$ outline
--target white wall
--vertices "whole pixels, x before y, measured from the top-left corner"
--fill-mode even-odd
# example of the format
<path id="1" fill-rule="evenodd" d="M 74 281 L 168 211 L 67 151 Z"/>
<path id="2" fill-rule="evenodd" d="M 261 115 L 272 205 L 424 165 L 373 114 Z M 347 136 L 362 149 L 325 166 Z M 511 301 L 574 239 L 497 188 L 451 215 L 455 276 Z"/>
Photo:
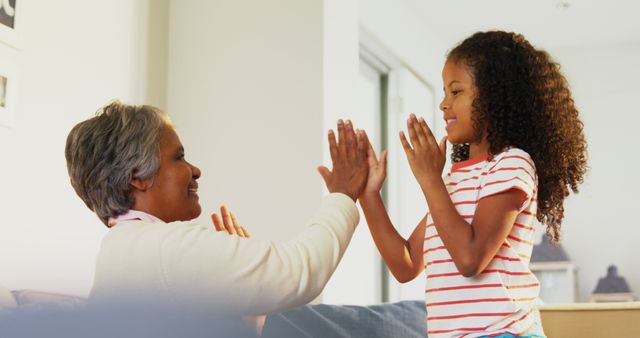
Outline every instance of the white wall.
<path id="1" fill-rule="evenodd" d="M 361 30 L 360 40 L 363 47 L 373 53 L 394 70 L 389 78 L 389 108 L 388 125 L 389 159 L 387 185 L 389 201 L 387 207 L 391 218 L 400 233 L 407 239 L 420 220 L 426 207 L 426 202 L 406 163 L 406 159 L 398 140 L 398 132 L 405 127 L 406 118 L 411 112 L 424 116 L 440 137 L 444 132 L 441 116 L 436 106 L 441 96 L 441 71 L 446 51 L 438 36 L 427 27 L 422 19 L 403 1 L 375 0 L 359 0 L 359 23 Z M 424 294 L 424 275 L 407 284 L 400 284 L 389 274 L 389 301 L 397 301 L 403 299 L 421 299 Z"/>
<path id="2" fill-rule="evenodd" d="M 92 282 L 95 257 L 105 228 L 76 195 L 69 183 L 64 156 L 64 147 L 68 131 L 78 122 L 93 115 L 98 108 L 114 98 L 134 103 L 142 103 L 148 94 L 146 89 L 147 71 L 147 29 L 146 14 L 151 0 L 132 1 L 128 0 L 65 0 L 55 1 L 34 0 L 21 2 L 22 27 L 19 51 L 0 44 L 0 60 L 10 60 L 19 70 L 15 123 L 12 128 L 0 127 L 0 283 L 11 289 L 35 289 L 86 295 Z"/>
<path id="3" fill-rule="evenodd" d="M 434 86 L 436 104 L 441 99 L 440 71 L 449 42 L 442 42 L 404 2 L 385 0 L 306 0 L 248 1 L 162 0 L 68 0 L 50 1 L 34 0 L 22 2 L 23 24 L 19 51 L 0 44 L 0 63 L 19 69 L 15 125 L 11 128 L 0 127 L 0 283 L 12 289 L 29 288 L 85 295 L 91 286 L 95 255 L 106 230 L 74 193 L 68 181 L 63 153 L 66 136 L 72 125 L 92 115 L 96 109 L 115 97 L 131 103 L 145 102 L 168 108 L 187 147 L 187 157 L 204 170 L 201 182 L 202 222 L 220 204 L 226 202 L 255 236 L 278 239 L 292 238 L 316 207 L 322 193 L 322 182 L 315 170 L 320 163 L 327 163 L 325 133 L 337 117 L 351 117 L 357 106 L 355 96 L 358 74 L 358 29 L 365 29 L 383 49 Z M 640 292 L 640 273 L 633 264 L 640 251 L 633 243 L 640 233 L 631 212 L 637 203 L 638 180 L 620 184 L 616 180 L 633 176 L 637 161 L 633 137 L 640 119 L 634 101 L 638 91 L 640 44 L 625 44 L 552 50 L 568 76 L 585 124 L 591 169 L 579 194 L 567 200 L 563 245 L 579 269 L 579 300 L 586 300 L 609 264 L 617 264 L 637 296 Z M 332 284 L 347 291 L 351 284 Z"/>
<path id="4" fill-rule="evenodd" d="M 440 77 L 440 64 L 444 57 L 444 51 L 435 37 L 403 2 L 383 0 L 325 1 L 324 24 L 325 40 L 325 110 L 325 129 L 333 127 L 336 118 L 353 118 L 356 125 L 378 125 L 379 116 L 358 116 L 357 95 L 367 88 L 359 88 L 358 77 L 358 45 L 362 45 L 390 67 L 410 67 L 414 73 L 422 78 L 434 78 L 439 81 Z M 367 304 L 379 302 L 380 297 L 371 291 L 379 288 L 380 276 L 372 275 L 371 263 L 378 264 L 379 257 L 363 218 L 351 245 L 348 249 L 342 262 L 325 289 L 323 301 L 330 303 Z M 377 139 L 377 128 L 371 128 L 367 131 Z M 422 290 L 415 293 L 414 299 L 422 297 Z M 372 250 L 376 251 L 366 258 L 366 253 Z M 399 285 L 392 279 L 393 289 Z M 394 137 L 398 133 L 391 132 L 389 137 Z M 367 286 L 362 286 L 363 280 L 367 280 Z M 392 293 L 392 299 L 400 298 Z M 325 163 L 328 158 L 325 148 Z M 415 43 L 419 36 L 420 43 Z"/>
<path id="5" fill-rule="evenodd" d="M 589 155 L 588 162 L 590 169 L 579 194 L 570 196 L 565 205 L 566 209 L 562 243 L 570 258 L 576 263 L 578 270 L 579 301 L 588 301 L 599 278 L 605 277 L 608 264 L 616 264 L 620 274 L 624 276 L 635 295 L 640 297 L 640 271 L 637 267 L 640 250 L 637 241 L 640 236 L 640 229 L 635 212 L 640 202 L 640 181 L 636 179 L 640 159 L 638 155 L 637 138 L 640 121 L 637 99 L 640 88 L 640 68 L 636 60 L 640 60 L 640 42 L 621 44 L 589 46 L 579 48 L 550 50 L 562 67 L 572 87 L 573 94 L 584 123 Z"/>
<path id="6" fill-rule="evenodd" d="M 360 83 L 358 37 L 358 6 L 356 0 L 322 0 L 323 8 L 323 131 L 320 137 L 323 142 L 323 162 L 328 165 L 330 161 L 326 132 L 330 128 L 336 130 L 336 119 L 352 119 L 355 128 L 362 128 L 366 125 L 374 125 L 372 118 L 360 113 L 359 108 L 358 91 Z M 375 276 L 368 274 L 372 272 L 372 261 L 362 262 L 362 258 L 370 251 L 367 226 L 361 213 L 361 221 L 356 230 L 341 262 L 322 293 L 322 302 L 336 304 L 353 304 L 372 303 L 375 297 Z M 362 276 L 371 276 L 367 287 L 359 288 Z"/>
<path id="7" fill-rule="evenodd" d="M 444 44 L 437 32 L 433 32 L 421 17 L 409 6 L 407 1 L 377 0 L 359 0 L 359 21 L 361 26 L 375 37 L 389 52 L 399 59 L 406 65 L 410 67 L 425 80 L 434 81 L 436 93 L 441 93 L 441 72 L 444 61 L 446 50 L 451 47 Z"/>
<path id="8" fill-rule="evenodd" d="M 200 199 L 203 209 L 200 221 L 210 225 L 210 214 L 224 203 L 236 214 L 240 222 L 256 237 L 285 240 L 299 233 L 318 205 L 322 194 L 322 180 L 315 168 L 322 163 L 323 131 L 323 66 L 322 1 L 281 0 L 268 2 L 243 0 L 236 1 L 176 0 L 170 2 L 168 77 L 168 112 L 174 121 L 185 146 L 187 159 L 201 168 Z"/>

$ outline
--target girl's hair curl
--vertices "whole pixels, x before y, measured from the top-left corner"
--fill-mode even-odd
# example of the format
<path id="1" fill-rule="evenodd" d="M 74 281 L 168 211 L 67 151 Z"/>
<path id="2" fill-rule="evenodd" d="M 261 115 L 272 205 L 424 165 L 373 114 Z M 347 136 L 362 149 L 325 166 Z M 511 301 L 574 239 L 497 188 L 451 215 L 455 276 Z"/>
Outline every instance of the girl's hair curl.
<path id="1" fill-rule="evenodd" d="M 477 32 L 450 51 L 447 58 L 448 62 L 462 62 L 471 68 L 477 95 L 473 103 L 473 120 L 476 133 L 479 137 L 486 132 L 490 154 L 497 154 L 509 147 L 517 147 L 529 153 L 535 164 L 538 177 L 538 206 L 537 219 L 547 226 L 547 232 L 555 242 L 559 240 L 561 223 L 564 216 L 563 203 L 570 190 L 577 192 L 587 169 L 587 147 L 583 132 L 583 126 L 566 80 L 560 71 L 560 66 L 545 51 L 534 48 L 522 35 L 501 31 Z M 452 161 L 457 162 L 469 157 L 468 145 L 453 145 Z"/>

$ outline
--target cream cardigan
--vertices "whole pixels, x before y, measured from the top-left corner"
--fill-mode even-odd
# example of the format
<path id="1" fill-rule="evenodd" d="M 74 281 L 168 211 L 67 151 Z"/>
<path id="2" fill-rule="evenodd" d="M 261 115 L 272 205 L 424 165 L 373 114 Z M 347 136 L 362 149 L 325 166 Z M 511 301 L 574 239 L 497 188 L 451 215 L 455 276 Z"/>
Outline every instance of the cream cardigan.
<path id="1" fill-rule="evenodd" d="M 89 301 L 111 300 L 115 297 L 150 297 L 171 300 L 175 297 L 190 297 L 203 301 L 223 301 L 225 307 L 230 313 L 249 315 L 281 311 L 307 303 L 319 295 L 340 261 L 359 221 L 358 211 L 352 199 L 342 193 L 333 193 L 323 199 L 320 207 L 300 235 L 291 240 L 279 242 L 249 238 L 242 238 L 215 231 L 212 226 L 205 226 L 190 222 L 174 222 L 170 223 L 133 220 L 122 222 L 107 232 L 97 258 L 94 282 Z"/>

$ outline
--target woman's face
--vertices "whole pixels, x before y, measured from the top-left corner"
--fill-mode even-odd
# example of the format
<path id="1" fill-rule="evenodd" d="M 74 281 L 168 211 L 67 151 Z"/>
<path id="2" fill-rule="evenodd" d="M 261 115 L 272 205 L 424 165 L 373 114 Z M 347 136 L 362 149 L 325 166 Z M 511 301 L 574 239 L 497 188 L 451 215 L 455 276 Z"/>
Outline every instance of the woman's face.
<path id="1" fill-rule="evenodd" d="M 176 132 L 172 127 L 166 125 L 161 129 L 160 138 L 160 164 L 157 174 L 150 181 L 150 186 L 146 191 L 142 192 L 143 198 L 149 201 L 150 213 L 166 222 L 191 220 L 199 216 L 201 212 L 201 207 L 199 203 L 199 197 L 197 193 L 198 185 L 196 181 L 201 175 L 200 169 L 194 166 L 185 160 L 184 149 Z"/>

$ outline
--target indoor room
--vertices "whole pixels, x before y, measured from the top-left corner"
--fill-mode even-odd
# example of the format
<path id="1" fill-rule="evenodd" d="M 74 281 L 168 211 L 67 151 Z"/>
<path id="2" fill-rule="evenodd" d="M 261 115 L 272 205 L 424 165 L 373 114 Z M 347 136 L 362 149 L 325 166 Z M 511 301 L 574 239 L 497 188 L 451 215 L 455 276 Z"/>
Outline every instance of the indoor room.
<path id="1" fill-rule="evenodd" d="M 640 251 L 635 241 L 640 235 L 634 213 L 640 181 L 635 179 L 635 165 L 640 163 L 633 141 L 640 118 L 633 101 L 640 90 L 640 37 L 639 4 L 629 0 L 456 1 L 452 3 L 420 0 L 110 0 L 1 0 L 0 5 L 0 206 L 0 295 L 0 309 L 53 300 L 83 303 L 91 292 L 99 249 L 109 230 L 81 200 L 70 183 L 65 156 L 65 143 L 72 128 L 112 101 L 157 107 L 169 115 L 184 146 L 186 158 L 201 170 L 198 192 L 202 212 L 194 222 L 214 228 L 211 215 L 225 204 L 256 240 L 287 241 L 298 237 L 328 191 L 316 167 L 333 163 L 326 134 L 341 118 L 366 131 L 376 154 L 388 150 L 386 183 L 380 192 L 397 233 L 408 239 L 427 211 L 425 196 L 413 174 L 398 135 L 412 113 L 424 119 L 438 141 L 448 133 L 440 104 L 445 98 L 442 70 L 450 50 L 477 31 L 503 30 L 522 34 L 535 48 L 547 51 L 565 76 L 582 124 L 587 147 L 587 169 L 578 191 L 565 199 L 559 246 L 547 243 L 544 226 L 536 221 L 529 267 L 540 283 L 539 301 L 544 329 L 549 337 L 599 336 L 596 327 L 618 327 L 624 335 L 640 332 L 633 320 L 640 319 L 640 270 L 634 267 Z M 424 273 L 406 284 L 398 282 L 381 258 L 359 205 L 360 221 L 336 270 L 313 304 L 368 306 L 426 299 Z M 450 145 L 443 174 L 452 169 Z"/>

